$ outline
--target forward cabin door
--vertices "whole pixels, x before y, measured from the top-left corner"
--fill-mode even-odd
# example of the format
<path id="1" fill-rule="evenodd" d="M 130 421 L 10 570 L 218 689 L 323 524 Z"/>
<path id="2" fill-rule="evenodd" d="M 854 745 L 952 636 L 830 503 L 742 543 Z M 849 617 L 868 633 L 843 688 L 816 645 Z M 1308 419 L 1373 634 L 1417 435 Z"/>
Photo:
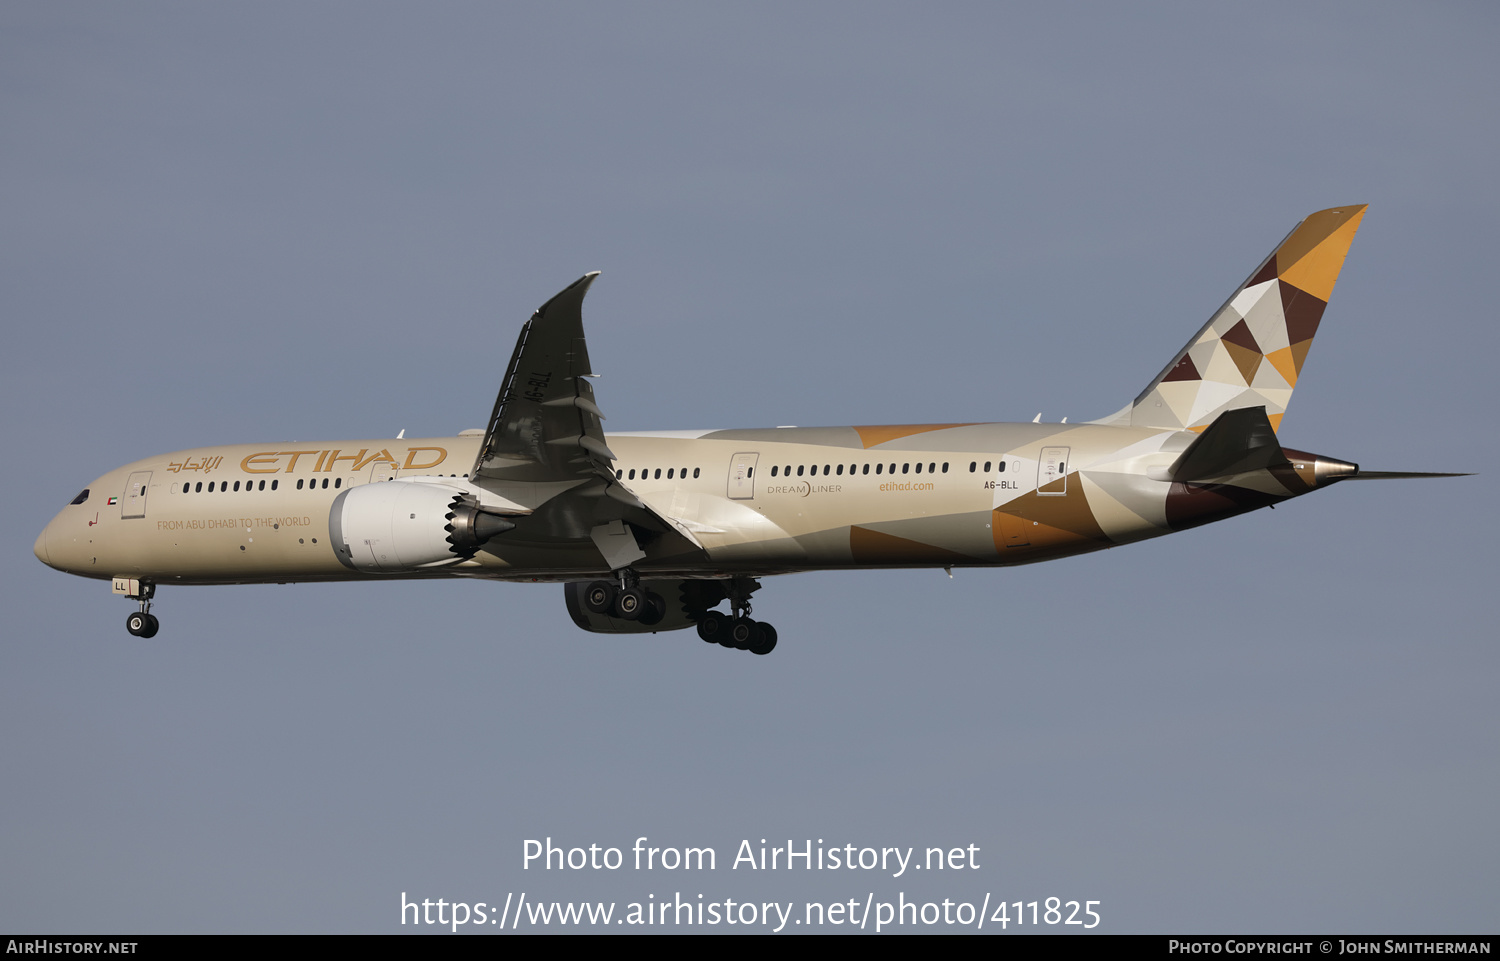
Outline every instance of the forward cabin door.
<path id="1" fill-rule="evenodd" d="M 753 499 L 755 483 L 754 474 L 758 456 L 756 452 L 736 453 L 732 461 L 729 474 L 727 494 L 730 499 Z"/>
<path id="2" fill-rule="evenodd" d="M 145 515 L 147 495 L 151 471 L 132 472 L 128 479 L 121 512 L 122 519 L 143 518 Z"/>

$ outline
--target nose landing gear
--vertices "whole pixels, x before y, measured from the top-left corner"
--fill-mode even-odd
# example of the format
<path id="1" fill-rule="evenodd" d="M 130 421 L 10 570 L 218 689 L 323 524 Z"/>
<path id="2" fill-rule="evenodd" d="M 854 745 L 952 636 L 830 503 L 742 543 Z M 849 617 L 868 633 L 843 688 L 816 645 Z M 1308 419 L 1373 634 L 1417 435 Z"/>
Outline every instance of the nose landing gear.
<path id="1" fill-rule="evenodd" d="M 123 594 L 130 599 L 138 601 L 139 610 L 127 616 L 126 628 L 131 635 L 144 638 L 150 638 L 156 635 L 160 626 L 157 618 L 150 613 L 151 600 L 154 596 L 155 584 L 127 578 L 115 578 L 113 588 L 115 593 Z"/>

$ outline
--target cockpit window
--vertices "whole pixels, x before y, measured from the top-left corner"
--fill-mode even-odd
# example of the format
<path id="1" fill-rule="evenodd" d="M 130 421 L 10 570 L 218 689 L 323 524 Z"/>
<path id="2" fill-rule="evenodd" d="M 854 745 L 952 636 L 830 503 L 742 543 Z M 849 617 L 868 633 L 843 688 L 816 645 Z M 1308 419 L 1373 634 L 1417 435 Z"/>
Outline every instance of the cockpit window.
<path id="1" fill-rule="evenodd" d="M 89 489 L 85 488 L 71 501 L 71 505 L 80 505 L 86 502 L 90 493 Z"/>

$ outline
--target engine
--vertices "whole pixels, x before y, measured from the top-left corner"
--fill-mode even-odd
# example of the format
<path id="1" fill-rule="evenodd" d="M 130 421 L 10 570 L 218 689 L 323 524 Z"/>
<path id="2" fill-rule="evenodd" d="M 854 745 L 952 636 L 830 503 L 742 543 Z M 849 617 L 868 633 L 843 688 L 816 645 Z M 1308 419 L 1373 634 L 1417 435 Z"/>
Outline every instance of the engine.
<path id="1" fill-rule="evenodd" d="M 472 556 L 489 538 L 515 527 L 515 523 L 498 514 L 481 509 L 476 494 L 459 486 L 400 480 L 354 486 L 340 494 L 332 504 L 329 521 L 331 538 L 340 561 L 351 569 L 372 573 L 408 572 L 456 563 Z"/>

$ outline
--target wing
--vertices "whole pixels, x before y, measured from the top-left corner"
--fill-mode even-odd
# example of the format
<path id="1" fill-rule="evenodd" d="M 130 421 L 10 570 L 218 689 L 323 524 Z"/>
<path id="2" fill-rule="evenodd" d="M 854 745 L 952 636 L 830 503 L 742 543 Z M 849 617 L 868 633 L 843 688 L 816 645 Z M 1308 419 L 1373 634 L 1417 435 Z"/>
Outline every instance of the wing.
<path id="1" fill-rule="evenodd" d="M 666 556 L 703 551 L 700 543 L 682 526 L 647 507 L 614 474 L 615 455 L 607 446 L 602 428 L 604 416 L 594 400 L 591 368 L 581 319 L 581 302 L 599 272 L 590 272 L 560 292 L 534 313 L 522 328 L 470 475 L 476 483 L 531 511 L 506 538 L 538 543 L 593 540 L 613 570 L 650 555 Z"/>
<path id="2" fill-rule="evenodd" d="M 593 389 L 587 378 L 592 375 L 581 319 L 581 302 L 598 272 L 588 273 L 540 307 L 522 328 L 471 474 L 475 479 L 486 478 L 516 482 L 550 482 L 614 477 L 611 466 L 614 456 L 605 443 L 601 422 L 604 417 L 594 402 Z"/>

